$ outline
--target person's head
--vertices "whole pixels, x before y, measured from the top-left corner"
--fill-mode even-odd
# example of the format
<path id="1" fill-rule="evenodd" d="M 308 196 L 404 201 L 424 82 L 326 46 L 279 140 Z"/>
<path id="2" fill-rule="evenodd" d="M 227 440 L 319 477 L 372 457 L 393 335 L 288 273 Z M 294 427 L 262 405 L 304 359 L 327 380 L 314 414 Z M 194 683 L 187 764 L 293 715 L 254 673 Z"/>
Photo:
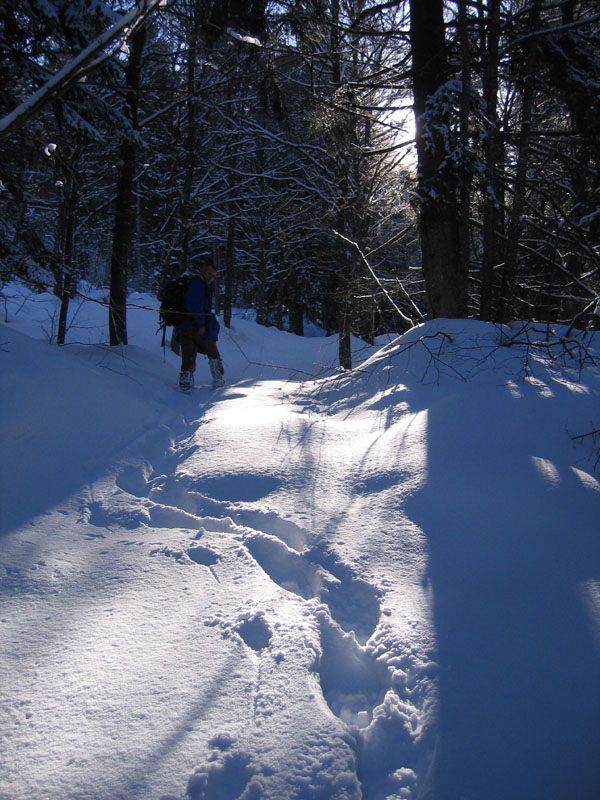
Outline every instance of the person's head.
<path id="1" fill-rule="evenodd" d="M 211 264 L 205 264 L 199 272 L 200 277 L 209 285 L 214 281 L 217 275 L 217 271 L 215 267 Z"/>

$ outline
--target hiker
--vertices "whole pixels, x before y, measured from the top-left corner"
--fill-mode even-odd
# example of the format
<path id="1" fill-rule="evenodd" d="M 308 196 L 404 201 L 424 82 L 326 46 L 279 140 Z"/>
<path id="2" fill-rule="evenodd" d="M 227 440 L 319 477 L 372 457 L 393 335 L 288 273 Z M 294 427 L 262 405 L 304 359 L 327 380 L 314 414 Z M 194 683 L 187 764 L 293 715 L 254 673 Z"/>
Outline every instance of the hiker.
<path id="1" fill-rule="evenodd" d="M 213 290 L 212 285 L 218 272 L 211 263 L 200 269 L 198 276 L 192 278 L 185 293 L 185 304 L 188 314 L 187 318 L 175 327 L 174 338 L 179 346 L 181 357 L 181 369 L 179 377 L 179 387 L 186 392 L 193 388 L 197 353 L 207 355 L 214 388 L 226 385 L 223 376 L 224 370 L 220 354 L 216 344 L 220 327 L 219 323 L 212 311 Z"/>

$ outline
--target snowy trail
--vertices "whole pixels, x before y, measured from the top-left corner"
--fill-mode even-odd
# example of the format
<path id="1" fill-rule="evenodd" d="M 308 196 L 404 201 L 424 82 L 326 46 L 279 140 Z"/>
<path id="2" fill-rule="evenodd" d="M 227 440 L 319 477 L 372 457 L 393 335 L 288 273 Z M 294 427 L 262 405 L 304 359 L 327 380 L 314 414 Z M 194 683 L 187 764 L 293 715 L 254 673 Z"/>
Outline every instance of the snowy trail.
<path id="1" fill-rule="evenodd" d="M 325 797 L 355 797 L 362 790 L 364 796 L 381 796 L 363 764 L 390 755 L 386 737 L 393 734 L 397 754 L 389 768 L 403 771 L 394 781 L 398 788 L 415 783 L 416 775 L 406 767 L 411 738 L 403 729 L 419 711 L 397 697 L 395 671 L 385 663 L 391 626 L 373 647 L 366 644 L 380 621 L 379 587 L 360 576 L 361 560 L 352 563 L 334 547 L 349 516 L 354 526 L 361 517 L 336 511 L 352 502 L 342 489 L 348 480 L 338 466 L 341 487 L 326 501 L 331 482 L 319 488 L 319 470 L 331 470 L 331 463 L 317 464 L 326 452 L 339 452 L 320 422 L 308 414 L 297 414 L 298 429 L 279 385 L 264 385 L 241 394 L 234 388 L 210 405 L 188 407 L 183 435 L 164 426 L 143 436 L 112 475 L 93 481 L 85 492 L 44 521 L 42 538 L 33 525 L 17 537 L 25 565 L 9 567 L 18 587 L 32 597 L 30 618 L 18 620 L 10 613 L 11 583 L 4 583 L 7 616 L 15 620 L 11 655 L 20 672 L 11 682 L 7 705 L 18 709 L 32 682 L 45 699 L 24 720 L 33 726 L 48 786 L 29 785 L 30 797 L 59 785 L 68 788 L 70 799 L 89 797 L 89 784 L 98 786 L 98 796 L 117 798 L 157 797 L 187 788 L 191 798 L 241 795 L 248 786 L 248 797 L 291 797 L 304 780 Z M 232 437 L 239 435 L 240 399 L 245 404 L 244 453 L 238 474 L 231 468 Z M 26 749 L 10 753 L 8 773 L 19 786 L 26 773 Z M 61 713 L 66 739 L 53 743 L 53 715 Z M 61 518 L 77 516 L 77 528 L 69 537 L 60 532 Z M 310 507 L 296 514 L 297 495 L 314 497 Z M 262 454 L 260 471 L 252 470 L 252 450 Z M 282 428 L 272 425 L 277 408 L 282 412 Z M 101 752 L 90 761 L 96 739 L 102 742 Z M 274 430 L 280 447 L 265 440 Z M 265 461 L 264 448 L 272 449 L 272 463 Z M 160 775 L 153 775 L 154 761 L 160 761 Z M 51 632 L 45 633 L 44 620 L 52 620 Z M 27 567 L 35 549 L 36 568 Z M 62 552 L 54 550 L 54 532 Z M 359 732 L 370 725 L 369 738 Z M 124 691 L 128 703 L 117 702 Z"/>
<path id="2" fill-rule="evenodd" d="M 175 366 L 142 346 L 121 353 L 99 346 L 57 350 L 5 327 L 3 357 L 12 392 L 3 392 L 2 436 L 15 469 L 2 468 L 5 494 L 0 560 L 0 800 L 357 800 L 527 800 L 596 799 L 600 785 L 597 744 L 600 739 L 600 601 L 599 480 L 568 434 L 597 413 L 600 370 L 561 371 L 545 358 L 531 363 L 533 375 L 522 379 L 522 352 L 498 349 L 495 329 L 473 323 L 454 323 L 453 338 L 432 333 L 417 347 L 408 334 L 350 374 L 299 384 L 280 368 L 249 367 L 238 346 L 263 354 L 269 336 L 275 362 L 296 347 L 295 366 L 322 361 L 323 346 L 240 322 L 224 340 L 229 387 L 215 394 L 202 387 L 186 397 L 173 391 Z M 31 364 L 37 365 L 38 394 L 31 398 Z"/>
<path id="3" fill-rule="evenodd" d="M 419 666 L 408 654 L 406 631 L 395 631 L 392 623 L 382 626 L 375 645 L 366 645 L 381 620 L 380 587 L 358 576 L 365 570 L 364 557 L 350 565 L 335 548 L 347 519 L 373 532 L 373 505 L 364 503 L 368 524 L 355 509 L 340 516 L 338 508 L 353 504 L 354 450 L 364 451 L 362 441 L 353 442 L 348 459 L 353 481 L 336 465 L 340 484 L 348 486 L 345 501 L 341 487 L 333 500 L 336 513 L 330 519 L 332 499 L 321 496 L 319 471 L 332 469 L 330 464 L 316 465 L 326 451 L 339 460 L 340 443 L 331 445 L 320 421 L 304 413 L 295 417 L 278 385 L 265 385 L 244 395 L 244 426 L 240 426 L 240 391 L 234 390 L 206 409 L 196 432 L 174 447 L 180 466 L 160 462 L 146 468 L 146 475 L 131 469 L 117 477 L 119 487 L 133 489 L 152 525 L 169 515 L 174 525 L 182 524 L 181 515 L 190 515 L 200 530 L 186 546 L 156 550 L 185 565 L 190 559 L 223 588 L 230 582 L 238 585 L 245 579 L 228 574 L 232 538 L 244 546 L 234 550 L 233 563 L 253 574 L 251 596 L 228 617 L 203 623 L 219 627 L 226 637 L 238 637 L 261 657 L 261 680 L 265 680 L 263 661 L 269 660 L 267 689 L 256 688 L 253 736 L 245 729 L 242 743 L 236 739 L 245 757 L 232 759 L 244 776 L 261 775 L 262 791 L 269 797 L 292 796 L 297 781 L 298 751 L 304 739 L 312 782 L 322 780 L 324 797 L 355 795 L 362 779 L 362 796 L 384 797 L 379 766 L 374 779 L 363 765 L 387 760 L 390 773 L 401 770 L 393 780 L 395 790 L 415 782 L 416 776 L 407 766 L 414 731 L 424 728 L 423 710 L 414 705 L 418 692 L 411 686 L 411 700 L 404 692 L 405 675 Z M 264 765 L 255 765 L 266 757 L 263 727 L 269 726 L 268 740 L 278 739 L 277 775 L 266 782 Z M 244 437 L 244 454 L 238 474 L 232 474 L 231 456 L 241 429 Z M 354 788 L 336 788 L 330 769 L 323 768 L 331 759 Z M 224 770 L 208 769 L 204 792 L 218 791 Z M 301 658 L 287 650 L 301 631 L 307 637 Z M 311 723 L 303 734 L 304 696 L 320 710 L 308 712 Z M 294 492 L 313 497 L 312 507 L 300 511 Z M 334 721 L 324 712 L 327 708 L 343 723 L 334 725 L 336 748 L 332 748 L 329 731 Z M 272 422 L 279 409 L 283 420 L 280 430 Z M 412 631 L 416 625 L 414 610 L 409 614 Z M 251 456 L 254 448 L 263 455 L 256 461 Z M 272 464 L 265 459 L 265 449 L 273 454 Z M 315 739 L 323 738 L 321 757 Z M 140 508 L 130 514 L 135 525 Z M 235 770 L 226 758 L 228 775 Z M 432 703 L 431 688 L 423 694 Z M 332 437 L 340 438 L 334 422 Z M 395 756 L 391 756 L 390 739 L 394 742 Z M 403 669 L 392 666 L 396 657 Z M 394 616 L 389 606 L 383 615 Z M 359 732 L 370 726 L 367 737 Z M 260 473 L 251 468 L 260 463 Z"/>

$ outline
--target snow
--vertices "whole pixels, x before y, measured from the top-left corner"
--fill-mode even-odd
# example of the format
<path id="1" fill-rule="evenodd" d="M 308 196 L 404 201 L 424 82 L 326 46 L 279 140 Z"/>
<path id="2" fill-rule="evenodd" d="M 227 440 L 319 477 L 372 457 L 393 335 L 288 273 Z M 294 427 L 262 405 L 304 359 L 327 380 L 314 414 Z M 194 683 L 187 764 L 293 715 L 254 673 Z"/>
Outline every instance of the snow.
<path id="1" fill-rule="evenodd" d="M 239 41 L 257 47 L 262 47 L 262 44 L 259 39 L 253 36 L 246 34 L 242 34 L 238 32 L 231 28 L 227 28 L 227 34 Z"/>
<path id="2" fill-rule="evenodd" d="M 0 330 L 2 443 L 0 565 L 0 799 L 5 800 L 234 800 L 460 800 L 592 800 L 600 796 L 600 491 L 593 440 L 572 438 L 598 428 L 600 333 L 570 338 L 571 358 L 539 332 L 472 321 L 435 320 L 372 348 L 354 340 L 357 368 L 349 374 L 336 371 L 336 338 L 303 338 L 257 325 L 240 311 L 220 339 L 228 386 L 215 392 L 208 387 L 208 366 L 199 361 L 196 390 L 186 396 L 175 390 L 178 362 L 156 334 L 156 301 L 148 295 L 130 296 L 129 346 L 109 349 L 101 293 L 71 303 L 67 346 L 49 345 L 57 314 L 57 299 L 12 285 L 4 287 L 6 322 Z"/>

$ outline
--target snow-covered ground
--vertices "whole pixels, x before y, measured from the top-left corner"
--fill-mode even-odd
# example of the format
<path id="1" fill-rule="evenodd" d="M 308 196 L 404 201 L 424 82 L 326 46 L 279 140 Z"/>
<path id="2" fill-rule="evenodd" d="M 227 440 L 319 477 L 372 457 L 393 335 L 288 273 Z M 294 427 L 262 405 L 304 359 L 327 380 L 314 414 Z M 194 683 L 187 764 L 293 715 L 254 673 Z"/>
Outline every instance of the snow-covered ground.
<path id="1" fill-rule="evenodd" d="M 471 321 L 433 321 L 375 349 L 354 342 L 360 366 L 351 373 L 337 374 L 335 338 L 303 338 L 257 325 L 240 313 L 220 339 L 228 386 L 213 393 L 205 360 L 200 360 L 196 377 L 202 385 L 187 396 L 176 391 L 177 360 L 156 335 L 156 300 L 140 294 L 130 298 L 128 347 L 108 348 L 104 305 L 72 302 L 68 346 L 47 343 L 57 315 L 56 299 L 12 285 L 3 288 L 7 323 L 0 326 L 1 398 L 0 677 L 0 800 L 385 800 L 596 800 L 600 795 L 600 486 L 593 440 L 572 438 L 600 426 L 600 334 L 579 337 L 566 360 L 562 344 L 549 347 L 543 335 Z"/>

